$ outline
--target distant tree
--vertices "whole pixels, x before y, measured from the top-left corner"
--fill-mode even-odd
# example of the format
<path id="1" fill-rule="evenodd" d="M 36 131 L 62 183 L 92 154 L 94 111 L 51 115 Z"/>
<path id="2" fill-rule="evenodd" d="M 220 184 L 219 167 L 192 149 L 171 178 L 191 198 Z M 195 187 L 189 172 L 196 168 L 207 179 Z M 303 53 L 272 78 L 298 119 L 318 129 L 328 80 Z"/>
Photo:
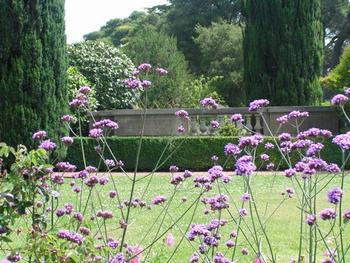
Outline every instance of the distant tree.
<path id="1" fill-rule="evenodd" d="M 155 11 L 150 12 L 146 13 L 146 12 L 135 11 L 128 17 L 124 19 L 120 19 L 118 18 L 109 20 L 99 31 L 92 32 L 83 36 L 85 40 L 102 40 L 111 43 L 118 48 L 120 45 L 127 44 L 128 38 L 138 30 L 139 30 L 150 25 L 155 26 L 160 25 L 160 14 Z"/>
<path id="2" fill-rule="evenodd" d="M 64 15 L 64 0 L 41 1 L 37 0 L 28 1 L 20 0 L 0 0 L 0 111 L 2 118 L 0 124 L 0 140 L 12 145 L 25 144 L 29 146 L 33 145 L 31 138 L 32 133 L 40 129 L 46 130 L 50 138 L 56 139 L 67 131 L 60 122 L 60 116 L 67 112 L 67 106 L 68 101 L 66 79 L 66 45 Z"/>
<path id="3" fill-rule="evenodd" d="M 103 42 L 95 41 L 87 41 L 84 42 L 73 44 L 68 47 L 69 62 L 70 66 L 76 67 L 79 72 L 93 85 L 96 92 L 96 96 L 98 103 L 98 109 L 102 110 L 111 109 L 119 109 L 132 108 L 137 105 L 137 94 L 135 91 L 125 88 L 124 84 L 124 80 L 130 77 L 135 68 L 131 60 L 118 49 L 111 45 Z"/>
<path id="4" fill-rule="evenodd" d="M 200 72 L 200 52 L 198 46 L 194 44 L 193 38 L 197 36 L 195 29 L 197 25 L 206 26 L 210 26 L 212 22 L 217 22 L 221 20 L 228 22 L 237 22 L 240 15 L 240 0 L 170 0 L 171 6 L 167 14 L 168 26 L 171 34 L 174 34 L 177 38 L 179 47 L 184 53 L 187 59 L 190 63 L 191 69 L 195 72 Z"/>
<path id="5" fill-rule="evenodd" d="M 322 71 L 323 53 L 321 16 L 321 5 L 320 0 L 288 0 L 284 1 L 278 0 L 244 0 L 243 13 L 245 20 L 245 27 L 243 47 L 244 51 L 244 82 L 249 100 L 260 98 L 268 98 L 273 105 L 312 105 L 321 103 L 322 95 L 319 79 Z"/>
<path id="6" fill-rule="evenodd" d="M 350 87 L 350 45 L 345 48 L 340 60 L 340 62 L 323 80 L 323 85 L 328 88 L 335 90 L 340 91 L 344 89 L 344 87 Z"/>
<path id="7" fill-rule="evenodd" d="M 339 63 L 339 59 L 342 53 L 344 45 L 349 42 L 350 36 L 350 0 L 321 0 L 322 8 L 322 19 L 324 36 L 325 56 L 326 60 L 325 61 L 324 72 L 335 67 Z"/>
<path id="8" fill-rule="evenodd" d="M 155 76 L 149 76 L 154 85 L 148 92 L 149 106 L 153 108 L 176 107 L 182 106 L 191 94 L 187 87 L 189 84 L 191 77 L 188 71 L 187 63 L 183 54 L 177 48 L 177 43 L 175 38 L 167 35 L 166 33 L 157 31 L 155 27 L 149 26 L 136 32 L 133 36 L 129 38 L 128 44 L 123 49 L 125 52 L 132 60 L 136 64 L 140 64 L 145 62 L 167 69 L 169 73 L 167 77 L 159 78 Z"/>
<path id="9" fill-rule="evenodd" d="M 226 22 L 214 23 L 209 27 L 197 26 L 196 31 L 198 36 L 193 40 L 199 47 L 201 54 L 201 59 L 200 63 L 201 69 L 205 74 L 212 77 L 217 76 L 221 76 L 221 78 L 217 78 L 214 83 L 217 91 L 225 100 L 229 106 L 239 106 L 245 103 L 245 93 L 243 87 L 243 60 L 242 37 L 242 32 L 241 28 L 231 23 Z"/>

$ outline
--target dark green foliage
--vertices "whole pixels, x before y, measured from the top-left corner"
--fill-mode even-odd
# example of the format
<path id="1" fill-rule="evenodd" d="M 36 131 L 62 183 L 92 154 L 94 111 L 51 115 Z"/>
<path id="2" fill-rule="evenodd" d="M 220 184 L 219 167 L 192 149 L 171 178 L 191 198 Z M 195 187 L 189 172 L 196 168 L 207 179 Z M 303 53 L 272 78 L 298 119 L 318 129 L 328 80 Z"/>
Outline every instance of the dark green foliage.
<path id="1" fill-rule="evenodd" d="M 192 93 L 189 87 L 189 83 L 191 80 L 191 76 L 188 71 L 188 66 L 183 53 L 178 50 L 176 39 L 167 35 L 166 33 L 157 31 L 155 27 L 151 26 L 143 27 L 143 30 L 139 30 L 131 37 L 130 37 L 127 45 L 123 49 L 126 53 L 136 65 L 143 63 L 149 63 L 156 67 L 157 66 L 167 69 L 169 73 L 167 76 L 159 78 L 159 76 L 155 74 L 147 76 L 147 77 L 153 84 L 147 95 L 149 100 L 148 107 L 155 108 L 165 108 L 182 107 L 188 105 L 187 101 Z"/>
<path id="2" fill-rule="evenodd" d="M 190 63 L 191 69 L 195 72 L 201 72 L 200 65 L 200 50 L 194 43 L 193 38 L 197 36 L 195 31 L 196 25 L 206 26 L 210 26 L 212 22 L 216 22 L 221 20 L 229 22 L 233 22 L 237 21 L 240 13 L 240 0 L 170 0 L 171 6 L 167 15 L 167 19 L 169 26 L 170 33 L 175 35 L 178 40 L 180 49 L 184 52 L 186 58 Z"/>
<path id="3" fill-rule="evenodd" d="M 64 0 L 41 1 L 35 0 L 28 1 L 20 0 L 0 0 L 0 112 L 2 119 L 0 123 L 0 141 L 4 141 L 13 146 L 21 143 L 31 145 L 31 134 L 40 129 L 46 130 L 51 138 L 56 138 L 65 131 L 59 120 L 61 115 L 66 112 L 67 97 L 66 82 L 66 45 L 64 15 Z"/>
<path id="4" fill-rule="evenodd" d="M 200 63 L 202 72 L 211 77 L 219 76 L 222 78 L 217 78 L 212 84 L 214 85 L 215 89 L 225 100 L 229 106 L 242 106 L 245 102 L 245 92 L 243 86 L 243 67 L 242 32 L 241 28 L 231 23 L 225 22 L 218 23 L 214 23 L 209 27 L 197 26 L 196 29 L 197 37 L 193 41 L 200 47 L 201 59 Z M 240 93 L 240 97 L 236 95 Z"/>
<path id="5" fill-rule="evenodd" d="M 329 73 L 328 76 L 323 79 L 323 83 L 326 88 L 328 88 L 342 92 L 345 86 L 346 87 L 350 87 L 350 46 L 347 46 L 344 51 L 339 63 L 338 66 Z"/>
<path id="6" fill-rule="evenodd" d="M 324 48 L 325 58 L 324 73 L 335 67 L 339 62 L 340 57 L 344 46 L 348 42 L 350 35 L 350 0 L 321 0 L 322 14 L 322 18 L 324 37 Z"/>
<path id="7" fill-rule="evenodd" d="M 322 69 L 323 46 L 322 37 L 321 10 L 320 0 L 245 0 L 243 10 L 246 24 L 243 43 L 244 55 L 244 82 L 249 100 L 260 98 L 268 98 L 273 105 L 315 105 L 320 103 L 322 98 L 322 92 L 320 88 L 319 79 Z"/>
<path id="8" fill-rule="evenodd" d="M 169 144 L 160 162 L 161 165 L 159 170 L 167 172 L 170 165 L 175 164 L 183 170 L 187 169 L 195 171 L 201 171 L 206 170 L 213 165 L 210 159 L 212 155 L 217 155 L 220 159 L 220 164 L 224 163 L 227 157 L 224 154 L 224 147 L 228 142 L 237 143 L 239 137 L 224 137 L 216 136 L 214 137 L 147 137 L 143 140 L 139 166 L 139 171 L 152 171 L 163 151 Z M 129 171 L 133 171 L 135 163 L 139 138 L 135 137 L 108 137 L 107 141 L 118 160 L 123 160 L 125 164 L 125 169 Z M 340 148 L 331 143 L 331 140 L 326 140 L 324 150 L 320 153 L 324 160 L 341 165 L 341 153 Z M 96 140 L 85 138 L 83 140 L 87 162 L 88 165 L 98 166 L 100 158 L 93 148 L 97 145 Z M 76 139 L 74 144 L 68 150 L 67 161 L 78 166 L 81 170 L 84 166 L 81 152 L 80 139 Z M 266 152 L 263 144 L 258 147 L 257 156 L 265 152 L 270 155 L 270 161 L 281 169 L 288 167 L 282 160 L 281 156 L 276 147 L 272 150 Z M 264 170 L 266 163 L 262 163 L 257 157 L 257 166 L 260 170 Z M 228 167 L 232 170 L 234 162 L 232 158 L 228 163 Z M 265 138 L 265 142 L 273 142 L 273 138 Z M 295 154 L 291 157 L 294 163 L 298 158 Z M 106 157 L 111 158 L 106 150 Z M 175 150 L 169 159 L 166 158 Z M 101 168 L 104 168 L 102 163 Z"/>

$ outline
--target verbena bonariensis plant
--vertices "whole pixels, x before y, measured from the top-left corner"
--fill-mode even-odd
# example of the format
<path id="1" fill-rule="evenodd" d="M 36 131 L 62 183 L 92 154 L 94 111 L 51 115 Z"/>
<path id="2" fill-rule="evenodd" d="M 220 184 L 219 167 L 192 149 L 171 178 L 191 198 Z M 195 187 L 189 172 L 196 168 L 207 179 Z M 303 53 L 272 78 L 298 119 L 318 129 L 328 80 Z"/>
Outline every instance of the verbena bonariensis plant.
<path id="1" fill-rule="evenodd" d="M 345 166 L 350 157 L 350 133 L 334 136 L 333 143 L 339 146 L 343 158 L 340 167 L 321 159 L 325 139 L 332 137 L 331 132 L 317 128 L 301 131 L 302 122 L 310 115 L 306 112 L 294 111 L 277 119 L 280 127 L 275 135 L 267 128 L 274 142 L 264 142 L 264 138 L 244 125 L 244 117 L 238 113 L 231 116 L 231 121 L 246 130 L 250 135 L 241 137 L 237 144 L 228 143 L 223 150 L 227 158 L 221 162 L 214 154 L 211 160 L 213 164 L 206 175 L 193 176 L 192 172 L 187 170 L 181 172 L 175 164 L 170 167 L 172 192 L 166 196 L 148 193 L 156 171 L 162 168 L 179 146 L 175 147 L 169 156 L 164 156 L 172 141 L 172 137 L 148 175 L 138 176 L 138 167 L 143 141 L 147 110 L 147 90 L 153 85 L 146 79 L 148 74 L 158 74 L 161 78 L 169 72 L 158 67 L 155 71 L 150 64 L 141 64 L 131 79 L 125 80 L 126 88 L 143 90 L 144 94 L 141 129 L 134 171 L 131 175 L 123 169 L 124 163 L 118 159 L 118 150 L 111 149 L 106 138 L 112 130 L 118 129 L 118 123 L 107 119 L 95 121 L 88 135 L 96 141 L 95 149 L 100 158 L 98 168 L 88 164 L 85 157 L 85 144 L 79 128 L 78 134 L 71 129 L 73 137 L 67 136 L 62 137 L 60 144 L 68 147 L 76 140 L 81 146 L 84 169 L 78 172 L 75 165 L 66 162 L 56 162 L 50 158 L 57 145 L 48 138 L 45 131 L 37 131 L 32 138 L 40 143 L 37 150 L 27 151 L 22 145 L 16 150 L 1 143 L 0 152 L 1 157 L 15 156 L 15 160 L 9 171 L 1 171 L 0 216 L 0 247 L 6 258 L 4 262 L 28 261 L 33 262 L 106 262 L 111 263 L 136 262 L 173 262 L 184 244 L 193 250 L 193 254 L 180 262 L 204 262 L 227 263 L 240 259 L 244 262 L 282 262 L 272 242 L 269 226 L 278 209 L 293 196 L 297 199 L 300 216 L 299 227 L 299 247 L 292 262 L 347 262 L 350 246 L 344 236 L 344 229 L 350 217 L 350 211 L 344 210 L 343 197 L 345 174 Z M 288 168 L 281 172 L 292 186 L 286 189 L 278 206 L 268 213 L 258 208 L 262 204 L 253 188 L 259 170 L 277 171 L 281 165 Z M 70 129 L 72 121 L 80 123 L 81 110 L 90 112 L 87 94 L 91 91 L 89 87 L 83 87 L 69 104 L 76 116 L 66 115 L 61 119 Z M 191 200 L 182 199 L 182 212 L 175 216 L 172 210 L 179 208 L 174 198 L 187 187 L 197 196 Z M 116 171 L 121 171 L 130 183 L 130 193 L 126 199 L 121 196 L 119 177 L 112 175 Z M 179 110 L 175 113 L 180 123 L 177 133 L 185 133 L 190 117 L 186 110 Z M 259 114 L 267 126 L 261 109 L 270 103 L 263 99 L 250 102 L 249 111 Z M 136 221 L 136 215 L 150 209 L 156 218 L 150 226 Z M 240 199 L 236 200 L 229 185 L 235 183 L 234 176 L 239 176 L 244 183 Z M 337 95 L 332 100 L 333 105 L 339 105 L 348 120 L 344 107 L 350 93 L 348 88 L 343 95 Z M 76 197 L 69 202 L 62 202 L 65 181 L 72 177 L 69 184 Z M 211 98 L 205 98 L 199 102 L 203 108 L 217 108 L 217 103 Z M 273 148 L 280 153 L 280 163 L 271 163 L 269 153 Z M 329 207 L 318 207 L 318 200 L 324 198 L 324 189 L 328 190 Z M 157 248 L 164 241 L 174 249 L 163 255 Z M 135 224 L 142 229 L 142 237 L 137 240 L 130 232 Z M 278 132 L 287 124 L 295 128 L 295 135 Z M 195 219 L 204 207 L 205 218 L 197 223 Z M 234 164 L 234 172 L 224 172 L 229 163 Z M 220 124 L 215 120 L 211 120 L 212 129 L 217 129 Z M 112 187 L 107 197 L 103 191 L 107 184 Z M 266 150 L 258 156 L 257 149 L 260 145 Z M 264 162 L 263 167 L 256 167 L 258 158 Z M 335 181 L 341 184 L 334 188 L 328 187 Z M 26 238 L 12 242 L 16 235 Z M 176 229 L 179 235 L 175 238 L 172 232 Z M 281 234 L 285 234 L 282 227 Z"/>

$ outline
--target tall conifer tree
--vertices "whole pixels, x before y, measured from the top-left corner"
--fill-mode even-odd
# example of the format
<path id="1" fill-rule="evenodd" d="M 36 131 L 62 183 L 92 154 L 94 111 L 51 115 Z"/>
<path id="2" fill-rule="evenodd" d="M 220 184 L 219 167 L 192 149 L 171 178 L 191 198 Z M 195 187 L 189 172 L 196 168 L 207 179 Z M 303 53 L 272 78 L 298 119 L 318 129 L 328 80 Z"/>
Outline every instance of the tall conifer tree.
<path id="1" fill-rule="evenodd" d="M 50 138 L 56 138 L 64 131 L 58 118 L 66 111 L 67 96 L 66 83 L 66 43 L 64 19 L 64 0 L 0 0 L 0 112 L 1 116 L 0 127 L 0 140 L 12 145 L 21 143 L 31 145 L 31 134 L 40 129 L 46 130 Z"/>
<path id="2" fill-rule="evenodd" d="M 322 97 L 322 92 L 319 82 L 319 78 L 322 71 L 322 62 L 323 58 L 322 41 L 321 6 L 319 0 L 243 0 L 243 14 L 245 18 L 246 25 L 244 33 L 244 81 L 249 99 L 266 98 L 270 100 L 273 105 L 311 105 L 320 104 Z"/>

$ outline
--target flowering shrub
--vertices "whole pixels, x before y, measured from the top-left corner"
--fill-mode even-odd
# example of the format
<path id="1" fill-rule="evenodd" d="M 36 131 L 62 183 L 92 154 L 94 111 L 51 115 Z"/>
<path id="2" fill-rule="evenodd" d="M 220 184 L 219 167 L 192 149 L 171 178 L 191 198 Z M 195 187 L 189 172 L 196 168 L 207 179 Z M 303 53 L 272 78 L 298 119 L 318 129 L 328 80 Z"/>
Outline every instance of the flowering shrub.
<path id="1" fill-rule="evenodd" d="M 96 98 L 98 98 L 98 108 L 104 110 L 117 108 L 118 109 L 133 108 L 137 103 L 138 94 L 131 90 L 125 89 L 123 83 L 124 79 L 132 75 L 134 68 L 132 61 L 124 54 L 120 51 L 112 46 L 103 42 L 93 41 L 84 41 L 86 42 L 76 43 L 68 46 L 68 53 L 70 65 L 77 68 L 80 73 L 92 84 L 96 93 Z"/>
<path id="2" fill-rule="evenodd" d="M 27 151 L 22 145 L 16 150 L 1 143 L 0 155 L 6 158 L 11 154 L 16 158 L 9 171 L 1 171 L 0 246 L 6 253 L 6 260 L 10 262 L 24 261 L 35 262 L 106 262 L 110 263 L 139 262 L 154 262 L 152 256 L 156 250 L 155 261 L 171 262 L 184 243 L 194 251 L 186 262 L 202 262 L 229 263 L 241 258 L 246 258 L 245 262 L 281 262 L 270 237 L 269 224 L 278 209 L 291 199 L 295 199 L 300 212 L 298 248 L 290 262 L 299 262 L 306 258 L 308 262 L 313 262 L 322 257 L 322 262 L 347 262 L 349 246 L 344 232 L 350 219 L 350 214 L 343 201 L 346 192 L 344 188 L 345 174 L 345 165 L 350 157 L 350 133 L 335 136 L 332 140 L 342 153 L 343 161 L 341 166 L 323 161 L 324 141 L 333 135 L 328 131 L 315 128 L 300 132 L 302 120 L 308 117 L 308 113 L 296 111 L 278 118 L 280 125 L 292 125 L 296 131 L 294 135 L 286 133 L 272 134 L 272 142 L 264 143 L 263 137 L 247 129 L 241 116 L 235 115 L 231 117 L 232 122 L 239 122 L 248 135 L 239 138 L 238 143 L 228 143 L 222 150 L 227 158 L 222 161 L 215 155 L 211 157 L 212 166 L 206 175 L 195 175 L 189 170 L 182 171 L 175 163 L 169 167 L 171 191 L 166 194 L 148 193 L 149 187 L 163 160 L 161 155 L 152 172 L 138 177 L 138 165 L 144 136 L 141 128 L 134 173 L 130 174 L 124 170 L 124 162 L 118 158 L 118 153 L 112 151 L 106 139 L 110 131 L 119 128 L 118 123 L 108 119 L 96 121 L 88 134 L 95 142 L 94 149 L 100 158 L 99 165 L 95 167 L 86 162 L 83 138 L 64 136 L 60 142 L 52 142 L 45 131 L 37 131 L 32 138 L 38 142 L 38 150 Z M 292 187 L 285 188 L 279 205 L 272 212 L 259 209 L 260 201 L 252 187 L 259 169 L 277 170 L 282 162 L 288 166 L 281 174 Z M 58 147 L 68 147 L 76 140 L 80 142 L 84 160 L 84 168 L 79 171 L 74 164 L 49 160 Z M 141 64 L 137 76 L 124 82 L 132 89 L 137 89 L 145 94 L 142 128 L 145 124 L 147 111 L 147 91 L 153 87 L 143 77 L 154 68 L 148 64 Z M 89 111 L 88 87 L 83 87 L 70 103 L 73 113 L 83 109 Z M 186 188 L 197 195 L 193 200 L 181 197 L 182 214 L 174 216 L 170 208 L 177 194 Z M 126 198 L 121 195 L 117 177 L 113 176 L 114 171 L 123 172 L 128 181 L 130 189 Z M 137 215 L 149 210 L 157 214 L 157 218 L 150 226 L 134 220 Z M 61 203 L 60 199 L 67 177 L 71 177 L 69 185 L 77 198 Z M 234 198 L 228 188 L 238 177 L 244 183 L 238 198 Z M 264 117 L 260 110 L 270 103 L 263 99 L 251 102 L 249 109 Z M 16 246 L 10 246 L 12 233 L 24 233 L 25 241 Z M 179 119 L 180 127 L 191 118 L 187 111 L 180 110 L 175 114 Z M 143 228 L 141 241 L 131 236 L 130 231 L 135 224 Z M 203 107 L 216 108 L 217 104 L 213 98 L 205 98 L 199 102 Z M 270 153 L 271 149 L 279 149 L 280 163 L 271 162 Z M 67 115 L 62 116 L 62 122 L 69 127 L 73 121 L 80 117 Z M 18 217 L 27 222 L 21 231 L 14 226 Z M 338 95 L 332 102 L 343 108 L 346 100 Z M 169 248 L 169 253 L 156 252 L 160 242 Z M 205 220 L 199 220 L 194 216 L 200 213 L 200 208 L 204 209 Z M 318 207 L 318 199 L 328 200 L 328 206 Z M 228 163 L 233 164 L 233 171 L 224 171 Z M 107 184 L 111 189 L 106 196 L 102 194 Z M 140 181 L 147 181 L 143 189 L 137 188 Z M 181 221 L 186 221 L 184 230 L 177 227 Z M 175 228 L 182 234 L 178 239 L 173 234 Z M 295 163 L 290 160 L 292 154 L 299 157 Z M 264 152 L 257 154 L 258 147 L 264 145 Z M 165 71 L 158 69 L 157 73 L 164 77 Z M 338 186 L 330 187 L 332 183 L 340 181 Z M 99 172 L 102 168 L 107 171 L 102 176 Z M 105 203 L 113 203 L 113 210 Z M 146 198 L 146 193 L 151 194 L 152 198 Z M 328 190 L 325 196 L 322 190 Z M 107 154 L 113 158 L 106 158 Z"/>

